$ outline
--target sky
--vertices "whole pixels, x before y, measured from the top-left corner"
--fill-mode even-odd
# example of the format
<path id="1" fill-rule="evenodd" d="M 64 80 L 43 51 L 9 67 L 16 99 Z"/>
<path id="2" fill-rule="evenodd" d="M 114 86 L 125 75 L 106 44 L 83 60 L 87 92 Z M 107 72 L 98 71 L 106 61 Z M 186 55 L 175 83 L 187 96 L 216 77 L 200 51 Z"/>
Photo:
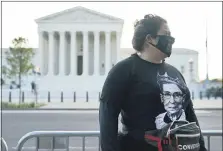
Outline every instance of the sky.
<path id="1" fill-rule="evenodd" d="M 164 18 L 168 21 L 172 36 L 175 37 L 175 42 L 173 46 L 175 48 L 188 48 L 199 52 L 199 77 L 201 80 L 206 78 L 206 49 L 205 45 L 206 37 L 206 19 L 207 21 L 208 48 L 209 68 L 208 70 L 210 79 L 217 78 L 222 78 L 222 2 L 90 2 L 18 2 L 2 2 L 2 48 L 8 48 L 11 44 L 12 39 L 19 36 L 26 37 L 29 41 L 29 47 L 38 48 L 38 40 L 37 25 L 34 20 L 41 17 L 68 9 L 77 6 L 82 6 L 106 14 L 121 18 L 124 20 L 123 32 L 121 42 L 121 48 L 132 48 L 131 41 L 133 34 L 133 26 L 136 19 L 142 19 L 146 13 L 156 14 Z"/>

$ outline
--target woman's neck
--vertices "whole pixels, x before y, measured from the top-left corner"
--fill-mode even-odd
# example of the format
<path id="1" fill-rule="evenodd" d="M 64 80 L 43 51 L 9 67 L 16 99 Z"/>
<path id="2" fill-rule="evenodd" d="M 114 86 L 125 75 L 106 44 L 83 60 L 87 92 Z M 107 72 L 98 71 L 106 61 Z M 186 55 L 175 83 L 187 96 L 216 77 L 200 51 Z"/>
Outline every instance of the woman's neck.
<path id="1" fill-rule="evenodd" d="M 151 53 L 144 51 L 143 52 L 139 52 L 137 53 L 140 58 L 149 62 L 153 63 L 158 64 L 162 63 L 163 60 L 160 59 L 156 56 Z"/>

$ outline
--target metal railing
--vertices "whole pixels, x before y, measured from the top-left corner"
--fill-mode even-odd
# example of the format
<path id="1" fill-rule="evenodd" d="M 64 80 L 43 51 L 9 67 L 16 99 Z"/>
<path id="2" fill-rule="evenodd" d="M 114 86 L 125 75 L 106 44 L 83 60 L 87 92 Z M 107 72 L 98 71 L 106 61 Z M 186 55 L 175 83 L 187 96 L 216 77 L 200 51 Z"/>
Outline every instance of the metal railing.
<path id="1" fill-rule="evenodd" d="M 52 144 L 56 143 L 55 142 L 55 137 L 66 137 L 66 150 L 69 151 L 69 137 L 81 137 L 82 139 L 82 151 L 85 151 L 86 149 L 85 142 L 85 138 L 88 137 L 97 137 L 99 140 L 99 131 L 32 131 L 34 132 L 30 132 L 23 136 L 19 141 L 16 147 L 16 151 L 22 151 L 22 149 L 25 143 L 29 140 L 33 138 L 36 138 L 36 151 L 38 151 L 39 142 L 39 138 L 42 137 L 52 137 Z M 207 137 L 208 144 L 208 151 L 210 151 L 210 137 L 215 136 L 222 136 L 222 130 L 203 130 L 202 132 L 203 136 Z M 98 142 L 99 148 L 98 146 L 98 151 L 100 151 L 100 141 L 98 141 L 99 143 Z M 54 150 L 54 148 L 51 149 Z"/>
<path id="2" fill-rule="evenodd" d="M 8 147 L 7 144 L 3 138 L 1 136 L 1 151 L 8 151 Z"/>
<path id="3" fill-rule="evenodd" d="M 82 151 L 85 151 L 86 149 L 85 142 L 85 138 L 88 137 L 98 137 L 99 140 L 99 132 L 100 131 L 34 131 L 26 134 L 20 139 L 16 147 L 16 151 L 22 151 L 22 149 L 25 143 L 29 140 L 33 138 L 36 138 L 36 145 L 35 147 L 36 151 L 38 151 L 39 142 L 39 138 L 42 137 L 52 137 L 52 148 L 54 145 L 55 137 L 66 137 L 66 150 L 69 151 L 69 137 L 81 137 L 82 139 Z M 99 147 L 98 146 L 98 151 L 100 151 L 100 147 Z M 98 145 L 100 146 L 100 142 L 101 141 L 97 141 L 99 142 Z"/>
<path id="4" fill-rule="evenodd" d="M 212 131 L 208 130 L 203 130 L 202 132 L 203 136 L 206 136 L 207 138 L 208 143 L 207 141 L 208 145 L 207 143 L 208 151 L 211 151 L 210 146 L 210 142 L 211 144 L 210 139 L 212 136 L 222 136 L 222 130 L 210 130 Z"/>

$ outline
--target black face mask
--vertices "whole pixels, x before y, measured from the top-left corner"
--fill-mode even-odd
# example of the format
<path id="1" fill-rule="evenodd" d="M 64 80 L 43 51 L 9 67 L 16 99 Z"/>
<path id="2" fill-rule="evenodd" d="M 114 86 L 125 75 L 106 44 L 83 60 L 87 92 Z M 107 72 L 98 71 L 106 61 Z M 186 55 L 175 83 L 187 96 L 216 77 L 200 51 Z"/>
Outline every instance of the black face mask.
<path id="1" fill-rule="evenodd" d="M 171 37 L 172 36 L 162 35 L 157 35 L 158 39 L 158 43 L 155 45 L 151 43 L 149 43 L 158 49 L 162 52 L 165 53 L 169 58 L 172 52 L 172 46 L 175 41 L 175 38 Z"/>

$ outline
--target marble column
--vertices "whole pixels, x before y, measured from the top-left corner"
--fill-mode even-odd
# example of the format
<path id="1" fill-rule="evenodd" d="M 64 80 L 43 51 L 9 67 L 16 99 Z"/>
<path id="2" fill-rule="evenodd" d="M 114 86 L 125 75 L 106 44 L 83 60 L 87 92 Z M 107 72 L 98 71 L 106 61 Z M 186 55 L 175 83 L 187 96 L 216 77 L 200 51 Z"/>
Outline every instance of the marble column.
<path id="1" fill-rule="evenodd" d="M 64 31 L 60 31 L 60 41 L 59 56 L 59 74 L 61 75 L 65 75 L 65 32 Z"/>
<path id="2" fill-rule="evenodd" d="M 105 74 L 109 74 L 108 73 L 111 68 L 111 48 L 110 50 L 111 44 L 111 33 L 110 32 L 106 32 L 105 41 Z"/>
<path id="3" fill-rule="evenodd" d="M 53 70 L 54 72 L 54 33 L 55 32 L 51 31 L 47 33 L 49 33 L 49 47 L 48 62 L 48 75 L 53 75 L 54 74 Z"/>
<path id="4" fill-rule="evenodd" d="M 83 34 L 83 74 L 81 75 L 86 76 L 88 76 L 88 74 L 89 68 L 88 70 L 89 62 L 89 57 L 88 42 L 88 31 L 84 31 Z"/>
<path id="5" fill-rule="evenodd" d="M 44 37 L 43 33 L 45 32 L 41 31 L 38 31 L 39 39 L 39 47 L 38 51 L 39 51 L 41 63 L 40 64 L 40 72 L 42 76 L 45 70 L 45 64 L 44 66 L 46 59 L 45 61 L 44 53 L 44 49 L 43 42 L 44 38 L 43 35 Z"/>
<path id="6" fill-rule="evenodd" d="M 100 56 L 100 51 L 99 53 L 100 47 L 100 41 L 99 39 L 100 33 L 99 31 L 95 31 L 94 34 L 94 74 L 95 76 L 99 76 L 100 75 L 100 71 L 99 67 L 100 65 L 99 66 L 100 62 L 100 58 L 99 60 Z"/>
<path id="7" fill-rule="evenodd" d="M 116 32 L 116 62 L 117 64 L 120 60 L 120 47 L 121 33 L 120 32 Z"/>
<path id="8" fill-rule="evenodd" d="M 71 57 L 70 55 L 71 59 L 70 57 L 71 61 L 71 66 L 70 75 L 75 76 L 77 75 L 77 54 L 76 39 L 76 31 L 72 31 L 70 32 L 71 34 Z"/>

